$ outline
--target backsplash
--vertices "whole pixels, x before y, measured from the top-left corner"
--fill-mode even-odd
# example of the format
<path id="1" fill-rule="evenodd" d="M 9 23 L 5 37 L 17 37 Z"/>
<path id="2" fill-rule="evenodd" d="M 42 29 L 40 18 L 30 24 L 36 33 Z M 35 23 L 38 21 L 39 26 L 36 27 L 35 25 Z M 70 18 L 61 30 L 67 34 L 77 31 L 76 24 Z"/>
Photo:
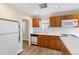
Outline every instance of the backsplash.
<path id="1" fill-rule="evenodd" d="M 71 34 L 78 35 L 79 37 L 79 27 L 73 28 L 74 27 L 70 28 L 50 28 L 50 29 L 45 31 L 43 28 L 43 30 L 39 28 L 33 28 L 33 32 L 36 33 L 45 33 L 45 32 L 49 33 L 62 34 Z"/>

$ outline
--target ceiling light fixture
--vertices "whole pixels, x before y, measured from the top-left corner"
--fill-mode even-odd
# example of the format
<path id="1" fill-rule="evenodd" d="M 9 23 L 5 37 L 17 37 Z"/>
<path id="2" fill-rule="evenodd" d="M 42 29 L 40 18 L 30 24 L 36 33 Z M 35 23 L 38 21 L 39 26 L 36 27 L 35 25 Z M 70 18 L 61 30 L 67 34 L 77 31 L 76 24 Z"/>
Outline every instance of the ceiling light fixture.
<path id="1" fill-rule="evenodd" d="M 47 3 L 42 3 L 40 4 L 39 5 L 39 6 L 41 9 L 49 7 L 47 5 Z"/>
<path id="2" fill-rule="evenodd" d="M 60 7 L 56 6 L 54 7 L 57 9 Z"/>
<path id="3" fill-rule="evenodd" d="M 34 13 L 37 14 L 37 11 L 35 9 Z"/>

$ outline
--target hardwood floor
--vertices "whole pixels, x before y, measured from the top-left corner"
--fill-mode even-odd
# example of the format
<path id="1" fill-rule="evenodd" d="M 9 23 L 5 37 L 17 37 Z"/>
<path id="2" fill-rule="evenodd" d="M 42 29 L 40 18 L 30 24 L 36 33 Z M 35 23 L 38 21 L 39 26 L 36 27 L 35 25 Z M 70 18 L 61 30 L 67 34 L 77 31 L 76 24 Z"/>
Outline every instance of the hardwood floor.
<path id="1" fill-rule="evenodd" d="M 28 42 L 24 41 L 23 42 L 23 52 L 19 55 L 59 55 L 63 54 L 59 51 L 54 50 L 45 48 L 40 47 L 33 45 L 28 45 Z"/>

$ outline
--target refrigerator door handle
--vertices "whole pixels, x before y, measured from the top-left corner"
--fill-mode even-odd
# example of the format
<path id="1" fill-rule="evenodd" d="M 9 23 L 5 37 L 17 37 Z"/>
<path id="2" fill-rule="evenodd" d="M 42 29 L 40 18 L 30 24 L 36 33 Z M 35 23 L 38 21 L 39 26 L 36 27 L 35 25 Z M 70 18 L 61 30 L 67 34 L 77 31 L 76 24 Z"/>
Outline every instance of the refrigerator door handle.
<path id="1" fill-rule="evenodd" d="M 19 37 L 18 40 L 20 44 L 20 24 L 18 25 L 19 31 Z"/>
<path id="2" fill-rule="evenodd" d="M 18 39 L 20 43 L 20 34 L 19 36 L 19 39 Z"/>

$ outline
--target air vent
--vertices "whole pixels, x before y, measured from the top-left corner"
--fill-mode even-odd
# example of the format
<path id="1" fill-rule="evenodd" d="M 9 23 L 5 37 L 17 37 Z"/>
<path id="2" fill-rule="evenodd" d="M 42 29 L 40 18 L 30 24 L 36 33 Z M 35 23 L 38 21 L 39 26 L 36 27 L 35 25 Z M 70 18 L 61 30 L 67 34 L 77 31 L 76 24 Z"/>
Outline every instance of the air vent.
<path id="1" fill-rule="evenodd" d="M 41 9 L 46 8 L 47 8 L 47 3 L 41 3 L 43 4 L 39 4 L 39 6 Z"/>

